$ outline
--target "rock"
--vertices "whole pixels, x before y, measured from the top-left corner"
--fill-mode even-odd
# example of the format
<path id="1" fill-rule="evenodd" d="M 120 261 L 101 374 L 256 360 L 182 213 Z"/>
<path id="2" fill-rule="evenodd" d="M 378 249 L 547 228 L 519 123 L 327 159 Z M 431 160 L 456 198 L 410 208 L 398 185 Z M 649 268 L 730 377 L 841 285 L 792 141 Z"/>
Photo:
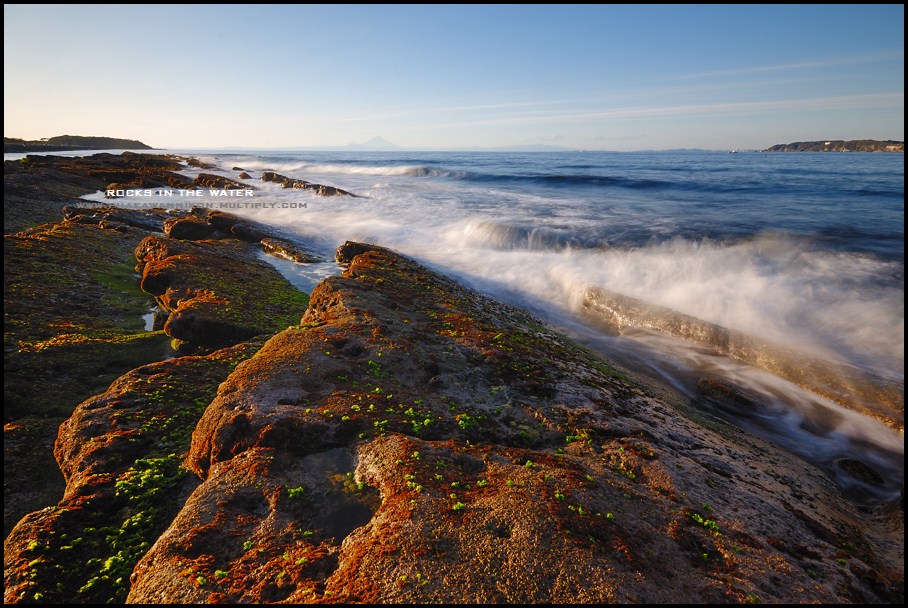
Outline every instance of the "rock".
<path id="1" fill-rule="evenodd" d="M 161 209 L 123 209 L 111 206 L 101 205 L 95 207 L 79 207 L 67 206 L 63 207 L 62 212 L 65 219 L 84 224 L 101 225 L 105 223 L 128 226 L 149 232 L 161 232 L 165 221 L 173 217 L 171 213 Z M 176 217 L 184 217 L 182 214 Z"/>
<path id="2" fill-rule="evenodd" d="M 262 229 L 251 223 L 247 222 L 241 222 L 233 225 L 230 230 L 230 234 L 243 241 L 250 243 L 258 243 L 269 236 L 270 232 Z"/>
<path id="3" fill-rule="evenodd" d="M 885 481 L 881 475 L 869 465 L 859 460 L 844 458 L 835 461 L 836 465 L 856 479 L 874 486 L 881 487 L 885 486 Z"/>
<path id="4" fill-rule="evenodd" d="M 599 327 L 608 328 L 614 333 L 621 333 L 625 328 L 634 327 L 656 331 L 705 346 L 717 354 L 763 369 L 857 412 L 874 418 L 897 430 L 904 428 L 904 387 L 899 382 L 805 352 L 715 324 L 631 297 L 600 289 L 588 289 L 583 304 L 583 314 Z"/>
<path id="5" fill-rule="evenodd" d="M 322 185 L 319 185 L 316 191 L 318 195 L 323 196 L 350 195 L 350 193 L 335 187 Z"/>
<path id="6" fill-rule="evenodd" d="M 759 397 L 741 387 L 734 384 L 723 378 L 715 376 L 705 376 L 698 379 L 697 390 L 703 395 L 718 401 L 723 406 L 740 416 L 753 416 L 765 410 L 765 405 L 761 403 Z"/>
<path id="7" fill-rule="evenodd" d="M 58 428 L 65 418 L 30 418 L 21 418 L 5 424 L 3 436 L 4 462 L 4 538 L 8 535 L 14 525 L 25 515 L 56 503 L 63 494 L 65 483 L 53 455 L 53 447 Z"/>
<path id="8" fill-rule="evenodd" d="M 239 180 L 240 179 L 253 179 L 251 175 L 244 171 L 238 175 Z"/>
<path id="9" fill-rule="evenodd" d="M 98 604 L 123 603 L 130 587 L 130 574 L 136 562 L 171 521 L 199 481 L 179 466 L 187 449 L 192 429 L 217 387 L 238 362 L 252 354 L 261 343 L 247 343 L 201 357 L 184 357 L 140 367 L 118 379 L 102 394 L 83 402 L 61 427 L 54 451 L 66 481 L 65 492 L 54 507 L 31 513 L 15 526 L 4 542 L 4 603 L 39 602 L 70 604 Z"/>
<path id="10" fill-rule="evenodd" d="M 253 187 L 247 184 L 240 183 L 235 180 L 222 176 L 206 173 L 201 173 L 195 178 L 194 182 L 199 186 L 208 188 L 231 189 L 243 190 L 244 189 L 252 189 Z"/>
<path id="11" fill-rule="evenodd" d="M 335 187 L 311 183 L 307 181 L 288 177 L 267 170 L 262 173 L 261 181 L 279 183 L 285 188 L 306 189 L 315 191 L 315 193 L 321 196 L 333 196 L 337 195 L 356 196 L 346 191 Z"/>
<path id="12" fill-rule="evenodd" d="M 270 229 L 262 224 L 229 213 L 213 210 L 209 210 L 204 217 L 207 221 L 219 231 L 225 234 L 249 243 L 259 243 L 262 239 L 267 238 L 272 236 Z"/>
<path id="13" fill-rule="evenodd" d="M 342 259 L 358 248 L 343 276 L 326 279 L 315 289 L 301 324 L 278 333 L 226 380 L 196 426 L 186 464 L 203 480 L 169 527 L 136 566 L 129 603 L 298 603 L 316 601 L 348 603 L 539 603 L 817 602 L 898 598 L 901 573 L 896 562 L 861 553 L 869 566 L 841 570 L 836 561 L 844 533 L 854 546 L 868 546 L 852 523 L 861 516 L 820 473 L 797 459 L 778 459 L 776 449 L 761 441 L 700 427 L 592 354 L 552 332 L 524 312 L 487 299 L 385 248 L 349 244 Z"/>
<path id="14" fill-rule="evenodd" d="M 185 217 L 181 218 L 172 218 L 165 221 L 163 225 L 163 230 L 166 235 L 174 239 L 189 240 L 201 240 L 210 238 L 215 232 L 215 228 L 207 222 L 194 217 Z"/>
<path id="15" fill-rule="evenodd" d="M 312 263 L 324 261 L 321 257 L 305 251 L 295 244 L 285 239 L 266 237 L 261 240 L 261 244 L 265 252 L 272 255 L 288 259 L 298 263 Z"/>
<path id="16" fill-rule="evenodd" d="M 190 158 L 187 160 L 187 164 L 192 167 L 195 167 L 207 170 L 217 169 L 217 166 L 213 164 L 204 162 L 198 159 L 194 158 Z"/>
<path id="17" fill-rule="evenodd" d="M 291 285 L 271 266 L 257 258 L 255 247 L 235 241 L 172 241 L 150 236 L 136 246 L 135 255 L 142 270 L 141 289 L 155 296 L 162 309 L 171 313 L 163 328 L 167 335 L 193 345 L 215 348 L 237 343 L 258 335 L 275 332 L 293 323 L 305 307 L 308 298 Z"/>
<path id="18" fill-rule="evenodd" d="M 168 213 L 160 209 L 147 209 L 143 210 L 135 209 L 125 209 L 111 208 L 103 213 L 105 220 L 119 223 L 149 232 L 162 232 L 163 228 L 163 222 L 170 217 Z"/>
<path id="19" fill-rule="evenodd" d="M 111 182 L 104 189 L 106 198 L 119 198 L 115 193 L 118 191 L 123 191 L 137 187 L 133 184 L 124 184 L 116 182 Z"/>
<path id="20" fill-rule="evenodd" d="M 135 367 L 167 356 L 166 335 L 145 331 L 142 316 L 155 301 L 139 289 L 139 278 L 134 269 L 135 259 L 131 252 L 146 233 L 137 230 L 124 233 L 100 228 L 97 218 L 89 224 L 65 221 L 4 238 L 5 317 L 4 394 L 4 416 L 7 421 L 26 416 L 68 416 L 80 401 L 105 389 L 115 378 Z"/>
<path id="21" fill-rule="evenodd" d="M 50 206 L 54 212 L 43 221 L 58 219 L 61 207 L 73 203 L 70 199 L 94 192 L 107 190 L 110 185 L 113 189 L 132 188 L 156 188 L 161 187 L 182 188 L 193 187 L 191 181 L 175 172 L 185 168 L 177 159 L 165 156 L 139 154 L 125 152 L 119 155 L 101 153 L 86 157 L 67 157 L 48 155 L 30 155 L 19 161 L 5 161 L 4 168 L 5 200 L 22 203 L 15 205 L 7 205 L 4 211 L 4 229 L 8 232 L 35 225 L 35 211 Z"/>
<path id="22" fill-rule="evenodd" d="M 358 255 L 371 251 L 389 252 L 385 249 L 374 245 L 350 241 L 347 241 L 336 249 L 335 260 L 341 264 L 348 264 Z"/>
<path id="23" fill-rule="evenodd" d="M 243 218 L 229 213 L 210 209 L 204 219 L 222 233 L 227 234 L 231 234 L 231 230 L 233 226 L 244 221 Z"/>

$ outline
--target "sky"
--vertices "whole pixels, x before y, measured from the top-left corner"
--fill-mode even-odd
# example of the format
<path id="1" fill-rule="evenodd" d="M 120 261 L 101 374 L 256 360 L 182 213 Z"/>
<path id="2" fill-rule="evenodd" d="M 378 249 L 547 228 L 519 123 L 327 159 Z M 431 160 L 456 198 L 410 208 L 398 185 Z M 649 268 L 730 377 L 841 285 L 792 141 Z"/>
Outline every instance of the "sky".
<path id="1" fill-rule="evenodd" d="M 32 140 L 66 134 L 129 138 L 167 149 L 334 147 L 381 138 L 407 149 L 452 149 L 550 145 L 586 150 L 761 149 L 780 143 L 836 139 L 904 139 L 904 5 L 84 5 L 8 5 L 4 5 L 4 135 Z"/>

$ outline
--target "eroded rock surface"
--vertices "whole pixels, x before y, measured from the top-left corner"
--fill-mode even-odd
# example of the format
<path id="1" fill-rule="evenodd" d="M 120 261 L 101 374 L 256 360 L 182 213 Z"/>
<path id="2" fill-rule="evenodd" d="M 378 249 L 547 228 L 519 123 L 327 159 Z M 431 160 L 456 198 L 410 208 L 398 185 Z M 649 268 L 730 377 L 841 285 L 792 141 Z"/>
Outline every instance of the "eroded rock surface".
<path id="1" fill-rule="evenodd" d="M 228 378 L 196 427 L 186 464 L 204 480 L 168 529 L 136 567 L 129 601 L 179 603 L 213 602 L 536 603 L 619 602 L 889 602 L 901 596 L 900 547 L 891 542 L 898 518 L 857 510 L 818 471 L 741 432 L 701 425 L 603 361 L 548 330 L 524 313 L 481 297 L 386 249 L 365 247 L 341 277 L 327 279 L 316 288 L 300 326 L 279 333 Z M 345 524 L 325 518 L 326 508 L 346 492 L 353 517 Z M 340 453 L 333 468 L 310 463 Z"/>
<path id="2" fill-rule="evenodd" d="M 167 335 L 189 344 L 212 348 L 234 344 L 258 335 L 271 334 L 295 322 L 299 313 L 306 306 L 307 296 L 292 286 L 270 265 L 257 259 L 255 246 L 234 240 L 191 242 L 148 236 L 137 247 L 135 253 L 142 271 L 141 288 L 154 295 L 162 309 L 171 314 L 163 327 Z"/>
<path id="3" fill-rule="evenodd" d="M 135 564 L 172 520 L 199 481 L 179 465 L 188 448 L 191 431 L 222 380 L 242 360 L 256 351 L 260 343 L 245 343 L 201 357 L 182 357 L 140 367 L 116 380 L 105 393 L 83 402 L 60 428 L 54 451 L 65 479 L 65 493 L 56 505 L 27 515 L 13 529 L 4 542 L 4 603 L 123 603 L 130 587 L 129 576 Z"/>

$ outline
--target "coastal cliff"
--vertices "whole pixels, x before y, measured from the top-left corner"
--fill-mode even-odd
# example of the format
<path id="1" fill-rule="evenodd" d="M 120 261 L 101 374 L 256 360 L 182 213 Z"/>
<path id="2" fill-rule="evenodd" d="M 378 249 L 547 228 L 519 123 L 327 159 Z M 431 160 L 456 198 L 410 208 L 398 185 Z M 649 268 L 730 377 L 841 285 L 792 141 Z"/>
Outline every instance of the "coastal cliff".
<path id="1" fill-rule="evenodd" d="M 588 351 L 522 310 L 483 296 L 393 250 L 371 243 L 345 243 L 335 252 L 340 271 L 304 295 L 287 282 L 258 255 L 269 250 L 304 263 L 318 257 L 303 243 L 237 216 L 210 210 L 175 211 L 75 207 L 73 197 L 111 184 L 186 184 L 185 159 L 126 154 L 74 159 L 36 158 L 6 165 L 5 252 L 5 598 L 6 603 L 898 603 L 903 599 L 903 518 L 899 504 L 863 506 L 851 502 L 820 470 L 743 431 L 702 417 L 681 398 Z M 139 319 L 150 306 L 158 306 L 161 322 L 146 330 Z M 327 196 L 348 194 L 306 183 L 305 189 Z"/>

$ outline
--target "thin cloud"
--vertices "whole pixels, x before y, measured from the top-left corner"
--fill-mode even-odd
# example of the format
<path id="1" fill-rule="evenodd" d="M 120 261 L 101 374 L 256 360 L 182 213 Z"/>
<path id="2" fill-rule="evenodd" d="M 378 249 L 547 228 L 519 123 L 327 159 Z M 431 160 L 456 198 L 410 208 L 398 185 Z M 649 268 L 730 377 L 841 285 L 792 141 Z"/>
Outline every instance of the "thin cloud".
<path id="1" fill-rule="evenodd" d="M 822 109 L 904 107 L 904 92 L 899 92 L 874 94 L 800 99 L 710 104 L 697 104 L 640 108 L 620 108 L 612 110 L 563 113 L 553 113 L 453 122 L 434 125 L 439 127 L 496 126 L 561 122 L 596 121 L 653 117 L 704 115 L 714 115 L 726 113 L 766 111 L 782 111 L 808 108 L 814 110 Z"/>
<path id="2" fill-rule="evenodd" d="M 734 76 L 759 73 L 817 68 L 821 68 L 851 65 L 856 65 L 886 61 L 904 59 L 904 51 L 893 51 L 884 53 L 818 61 L 808 61 L 795 63 L 766 66 L 757 66 L 682 75 L 671 78 L 671 80 L 679 80 L 728 76 Z"/>

